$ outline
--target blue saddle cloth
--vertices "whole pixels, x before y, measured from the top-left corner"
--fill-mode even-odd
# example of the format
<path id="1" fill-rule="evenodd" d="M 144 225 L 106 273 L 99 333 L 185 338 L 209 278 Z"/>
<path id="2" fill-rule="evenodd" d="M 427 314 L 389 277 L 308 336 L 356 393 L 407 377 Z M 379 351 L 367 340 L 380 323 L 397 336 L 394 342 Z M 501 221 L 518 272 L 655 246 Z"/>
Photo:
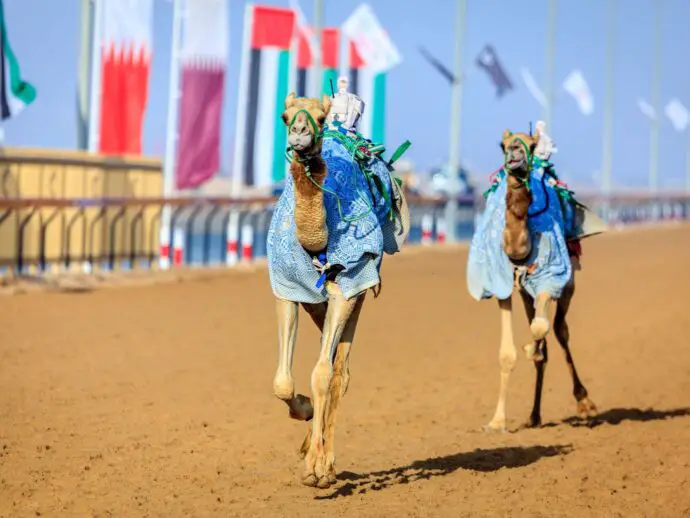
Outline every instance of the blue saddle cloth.
<path id="1" fill-rule="evenodd" d="M 329 234 L 326 258 L 328 263 L 342 267 L 335 280 L 347 299 L 380 283 L 379 271 L 384 253 L 392 254 L 400 250 L 394 236 L 394 226 L 389 217 L 391 206 L 391 175 L 385 162 L 376 155 L 367 165 L 373 180 L 368 179 L 351 153 L 340 140 L 326 134 L 323 139 L 322 156 L 326 163 L 328 172 L 324 184 L 324 203 Z M 292 177 L 288 173 L 285 184 L 285 188 L 276 205 L 267 237 L 267 252 L 270 281 L 274 295 L 279 298 L 304 303 L 319 303 L 327 300 L 327 293 L 324 285 L 316 287 L 321 274 L 312 263 L 312 258 L 298 242 L 294 217 L 294 185 Z M 380 185 L 374 185 L 373 176 L 379 179 Z M 344 221 L 352 218 L 359 218 L 353 222 Z"/>
<path id="2" fill-rule="evenodd" d="M 573 198 L 560 194 L 566 192 L 552 184 L 546 172 L 552 164 L 536 159 L 530 177 L 530 188 L 534 197 L 529 209 L 528 228 L 533 247 L 525 263 L 534 267 L 532 272 L 521 277 L 521 285 L 533 298 L 539 293 L 547 292 L 553 297 L 559 297 L 572 275 L 572 267 L 566 241 L 578 238 L 575 209 L 577 203 Z M 467 284 L 470 295 L 477 300 L 493 297 L 503 300 L 511 296 L 514 280 L 513 265 L 503 250 L 503 232 L 505 221 L 506 173 L 501 169 L 487 197 L 485 210 L 480 216 L 470 245 L 467 272 Z"/>

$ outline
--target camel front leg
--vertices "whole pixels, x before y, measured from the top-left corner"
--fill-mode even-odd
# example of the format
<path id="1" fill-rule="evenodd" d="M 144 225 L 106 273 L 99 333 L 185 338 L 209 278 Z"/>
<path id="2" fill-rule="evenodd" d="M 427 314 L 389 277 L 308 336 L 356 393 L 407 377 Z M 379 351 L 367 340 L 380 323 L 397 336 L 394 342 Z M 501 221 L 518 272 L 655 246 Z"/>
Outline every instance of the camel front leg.
<path id="1" fill-rule="evenodd" d="M 541 426 L 541 404 L 543 389 L 543 384 L 545 371 L 548 360 L 548 348 L 546 339 L 542 339 L 528 344 L 524 347 L 528 359 L 534 361 L 536 373 L 535 388 L 533 406 L 529 419 L 526 424 L 527 427 L 537 427 Z M 534 299 L 524 290 L 520 291 L 528 321 L 533 322 L 535 315 L 535 310 Z"/>
<path id="2" fill-rule="evenodd" d="M 550 322 L 548 312 L 548 307 L 552 297 L 547 293 L 538 293 L 534 305 L 534 316 L 531 321 L 530 328 L 534 341 L 537 342 L 545 338 L 550 328 Z"/>
<path id="3" fill-rule="evenodd" d="M 340 341 L 348 321 L 360 298 L 356 297 L 346 300 L 337 284 L 328 281 L 327 288 L 329 296 L 328 306 L 321 341 L 321 348 L 318 360 L 311 377 L 312 397 L 314 412 L 312 423 L 312 433 L 308 451 L 305 457 L 305 469 L 302 479 L 304 485 L 326 488 L 330 486 L 326 469 L 324 445 L 324 428 L 328 398 L 328 394 L 333 375 L 333 360 L 336 347 Z"/>
<path id="4" fill-rule="evenodd" d="M 499 304 L 501 324 L 501 339 L 499 353 L 499 359 L 501 371 L 499 395 L 495 413 L 490 423 L 483 428 L 487 431 L 506 431 L 506 404 L 509 378 L 516 362 L 517 356 L 513 335 L 512 316 L 512 298 L 503 300 L 499 300 Z"/>
<path id="5" fill-rule="evenodd" d="M 335 354 L 334 365 L 327 410 L 324 435 L 324 446 L 326 471 L 329 483 L 333 485 L 336 481 L 334 440 L 335 436 L 335 425 L 339 403 L 347 391 L 350 379 L 349 364 L 351 349 L 358 321 L 366 294 L 358 297 L 353 310 L 346 324 Z"/>
<path id="6" fill-rule="evenodd" d="M 278 325 L 279 349 L 279 358 L 277 370 L 274 379 L 274 394 L 288 405 L 290 418 L 307 421 L 312 418 L 313 411 L 309 399 L 301 395 L 294 396 L 294 379 L 292 375 L 292 367 L 298 323 L 298 304 L 294 302 L 276 298 L 276 305 Z"/>

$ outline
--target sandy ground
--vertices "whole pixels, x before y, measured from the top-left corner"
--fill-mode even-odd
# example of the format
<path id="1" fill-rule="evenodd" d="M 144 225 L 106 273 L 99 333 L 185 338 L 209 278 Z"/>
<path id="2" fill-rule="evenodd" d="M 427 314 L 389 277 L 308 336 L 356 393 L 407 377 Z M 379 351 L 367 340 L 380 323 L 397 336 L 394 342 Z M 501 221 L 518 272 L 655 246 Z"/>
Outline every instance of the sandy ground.
<path id="1" fill-rule="evenodd" d="M 559 347 L 552 340 L 543 407 L 544 428 L 489 435 L 477 430 L 492 417 L 498 388 L 498 316 L 495 302 L 475 303 L 465 290 L 466 250 L 410 252 L 384 260 L 382 296 L 365 304 L 352 359 L 352 383 L 341 408 L 336 446 L 340 481 L 328 491 L 303 487 L 297 480 L 303 466 L 296 455 L 307 426 L 288 419 L 285 406 L 272 396 L 272 379 L 278 355 L 272 296 L 265 271 L 226 273 L 182 282 L 71 293 L 40 292 L 0 298 L 0 516 L 374 516 L 561 516 L 690 517 L 690 342 L 685 327 L 690 317 L 683 294 L 690 292 L 690 226 L 616 233 L 588 240 L 570 319 L 573 353 L 584 382 L 601 412 L 598 426 L 580 426 L 569 420 L 575 410 L 569 377 Z M 513 376 L 508 410 L 511 428 L 517 429 L 530 412 L 535 368 L 521 355 Z M 303 317 L 294 369 L 299 391 L 306 391 L 318 349 L 315 328 Z M 518 346 L 527 340 L 528 329 L 522 312 L 514 314 Z"/>

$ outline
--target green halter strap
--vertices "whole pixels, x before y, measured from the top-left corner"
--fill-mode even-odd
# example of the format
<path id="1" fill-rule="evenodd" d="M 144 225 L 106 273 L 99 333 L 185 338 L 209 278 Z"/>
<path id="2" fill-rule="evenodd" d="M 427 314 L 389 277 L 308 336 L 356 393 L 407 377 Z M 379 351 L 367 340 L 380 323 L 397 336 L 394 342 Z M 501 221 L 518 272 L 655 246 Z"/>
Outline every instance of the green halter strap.
<path id="1" fill-rule="evenodd" d="M 290 131 L 295 123 L 297 117 L 300 113 L 304 113 L 309 123 L 313 130 L 314 134 L 316 140 L 320 140 L 322 135 L 315 120 L 309 112 L 309 111 L 303 108 L 297 111 L 294 115 L 288 127 Z"/>

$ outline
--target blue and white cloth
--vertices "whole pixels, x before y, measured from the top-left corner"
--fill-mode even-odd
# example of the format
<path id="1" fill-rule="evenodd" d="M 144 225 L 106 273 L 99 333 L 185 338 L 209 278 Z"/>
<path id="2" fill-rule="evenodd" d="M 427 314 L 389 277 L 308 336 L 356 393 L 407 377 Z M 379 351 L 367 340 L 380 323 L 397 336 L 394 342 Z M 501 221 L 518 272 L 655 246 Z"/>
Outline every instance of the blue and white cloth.
<path id="1" fill-rule="evenodd" d="M 388 218 L 391 207 L 390 196 L 384 197 L 373 182 L 368 181 L 355 160 L 342 143 L 333 137 L 325 136 L 323 140 L 322 155 L 328 170 L 324 186 L 324 203 L 329 234 L 326 259 L 331 266 L 338 265 L 343 268 L 334 279 L 347 299 L 378 284 L 380 280 L 379 273 L 384 253 L 392 254 L 399 251 L 393 222 Z M 284 191 L 277 202 L 267 237 L 267 252 L 270 282 L 274 295 L 279 298 L 304 303 L 319 303 L 327 300 L 327 293 L 324 285 L 316 287 L 321 274 L 313 264 L 311 257 L 298 242 L 294 217 L 294 184 L 291 175 L 287 175 Z M 392 192 L 392 179 L 386 164 L 379 158 L 374 158 L 369 167 L 388 194 Z M 358 218 L 354 223 L 344 220 Z"/>
<path id="2" fill-rule="evenodd" d="M 529 209 L 528 228 L 533 248 L 525 263 L 534 266 L 532 272 L 521 276 L 522 287 L 534 298 L 539 293 L 548 293 L 553 297 L 559 297 L 572 275 L 572 267 L 566 242 L 576 230 L 573 205 L 562 201 L 556 189 L 545 176 L 543 167 L 536 167 L 531 172 L 530 183 L 533 199 Z M 470 245 L 467 272 L 467 284 L 470 295 L 477 300 L 495 297 L 501 300 L 509 298 L 513 290 L 514 268 L 503 249 L 503 232 L 505 223 L 506 197 L 506 173 L 502 170 L 498 173 L 496 189 L 487 196 L 485 209 L 479 219 Z"/>

